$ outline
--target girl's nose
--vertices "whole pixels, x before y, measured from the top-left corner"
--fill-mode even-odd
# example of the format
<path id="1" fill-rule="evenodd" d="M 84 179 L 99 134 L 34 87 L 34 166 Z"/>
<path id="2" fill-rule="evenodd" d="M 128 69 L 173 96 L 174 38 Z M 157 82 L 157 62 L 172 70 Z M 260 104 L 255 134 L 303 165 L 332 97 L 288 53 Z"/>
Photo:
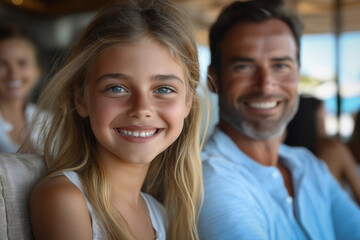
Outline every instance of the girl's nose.
<path id="1" fill-rule="evenodd" d="M 144 93 L 137 93 L 130 99 L 132 106 L 129 112 L 130 117 L 138 118 L 139 119 L 148 118 L 152 116 L 151 101 L 150 97 L 149 97 Z"/>

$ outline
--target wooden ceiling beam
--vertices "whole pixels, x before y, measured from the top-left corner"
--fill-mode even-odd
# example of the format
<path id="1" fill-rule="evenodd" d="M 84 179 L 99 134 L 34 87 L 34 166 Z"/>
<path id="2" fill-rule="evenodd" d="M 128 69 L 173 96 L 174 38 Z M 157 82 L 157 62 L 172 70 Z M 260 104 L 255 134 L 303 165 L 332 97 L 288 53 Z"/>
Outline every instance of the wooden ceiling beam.
<path id="1" fill-rule="evenodd" d="M 19 9 L 23 9 L 44 15 L 54 17 L 72 14 L 81 12 L 96 11 L 110 0 L 0 0 L 0 1 L 14 6 Z M 286 4 L 290 7 L 295 9 L 303 19 L 305 26 L 305 33 L 318 33 L 333 32 L 333 16 L 335 9 L 334 0 L 285 0 Z M 193 20 L 196 31 L 196 35 L 200 43 L 207 45 L 207 41 L 208 30 L 224 7 L 230 4 L 234 0 L 173 0 L 187 12 Z M 360 31 L 360 23 L 359 19 L 360 13 L 360 0 L 344 0 L 341 2 L 343 31 Z M 21 5 L 15 6 L 12 2 L 15 1 L 22 2 Z"/>
<path id="2" fill-rule="evenodd" d="M 48 0 L 2 0 L 1 1 L 16 8 L 36 13 L 43 15 L 52 16 L 52 17 L 57 16 L 67 15 L 76 13 L 94 11 L 99 9 L 110 0 L 78 0 L 74 1 L 66 0 L 60 0 L 56 1 Z M 22 4 L 13 4 L 17 1 Z"/>

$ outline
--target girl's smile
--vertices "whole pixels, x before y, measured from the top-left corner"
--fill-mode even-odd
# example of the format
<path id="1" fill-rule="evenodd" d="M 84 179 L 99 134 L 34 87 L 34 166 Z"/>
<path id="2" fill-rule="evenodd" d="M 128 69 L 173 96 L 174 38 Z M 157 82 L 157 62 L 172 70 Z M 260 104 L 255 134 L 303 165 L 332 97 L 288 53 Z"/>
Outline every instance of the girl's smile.
<path id="1" fill-rule="evenodd" d="M 124 136 L 140 137 L 142 138 L 154 136 L 158 131 L 158 129 L 152 130 L 147 129 L 145 130 L 140 130 L 122 129 L 117 129 L 118 133 L 119 133 Z"/>
<path id="2" fill-rule="evenodd" d="M 151 141 L 161 133 L 163 129 L 156 128 L 152 128 L 132 127 L 127 127 L 123 128 L 120 128 L 114 129 L 120 136 L 123 139 L 130 142 L 137 143 L 141 143 Z"/>

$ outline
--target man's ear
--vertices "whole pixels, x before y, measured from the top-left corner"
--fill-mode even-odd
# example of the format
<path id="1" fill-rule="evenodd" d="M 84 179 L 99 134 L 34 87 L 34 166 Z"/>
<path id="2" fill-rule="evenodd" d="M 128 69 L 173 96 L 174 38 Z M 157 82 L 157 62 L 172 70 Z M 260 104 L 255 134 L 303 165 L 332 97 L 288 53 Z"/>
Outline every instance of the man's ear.
<path id="1" fill-rule="evenodd" d="M 88 110 L 86 102 L 84 98 L 84 93 L 81 87 L 77 86 L 76 86 L 74 90 L 74 101 L 77 112 L 81 117 L 86 117 L 90 114 L 88 114 Z"/>
<path id="2" fill-rule="evenodd" d="M 208 68 L 207 81 L 207 85 L 210 91 L 214 93 L 218 93 L 218 75 L 214 67 L 210 66 Z"/>

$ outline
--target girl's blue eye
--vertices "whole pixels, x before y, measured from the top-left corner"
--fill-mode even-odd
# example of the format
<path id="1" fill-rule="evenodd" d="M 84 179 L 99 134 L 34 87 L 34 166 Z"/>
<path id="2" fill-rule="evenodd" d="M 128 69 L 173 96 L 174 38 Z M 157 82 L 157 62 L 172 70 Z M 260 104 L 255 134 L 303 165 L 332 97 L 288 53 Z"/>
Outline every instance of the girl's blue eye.
<path id="1" fill-rule="evenodd" d="M 112 92 L 117 93 L 126 92 L 126 91 L 123 87 L 119 86 L 112 86 L 114 87 L 109 87 L 108 90 L 110 90 Z"/>
<path id="2" fill-rule="evenodd" d="M 174 90 L 168 87 L 161 87 L 157 89 L 154 91 L 157 93 L 163 94 L 167 94 L 170 93 L 175 92 Z"/>

